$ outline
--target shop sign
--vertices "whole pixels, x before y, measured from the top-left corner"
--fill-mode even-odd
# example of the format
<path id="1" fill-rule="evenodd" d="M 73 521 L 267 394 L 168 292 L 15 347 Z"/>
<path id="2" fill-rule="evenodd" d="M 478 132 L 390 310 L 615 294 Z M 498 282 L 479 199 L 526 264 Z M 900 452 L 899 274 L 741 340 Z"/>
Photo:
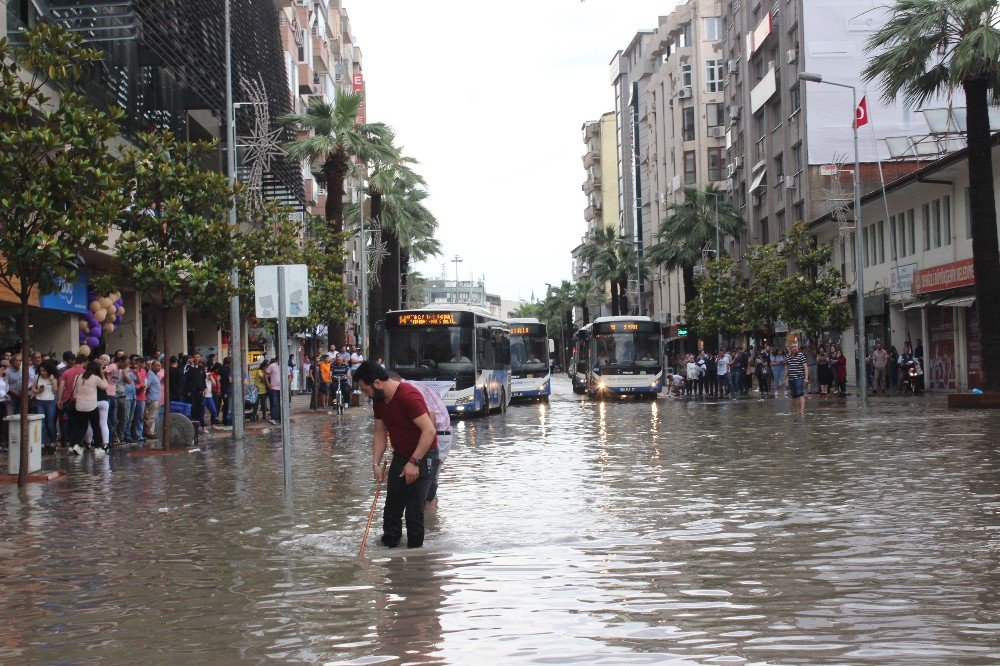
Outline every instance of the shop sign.
<path id="1" fill-rule="evenodd" d="M 87 275 L 81 271 L 77 273 L 76 279 L 71 282 L 59 278 L 55 278 L 56 290 L 52 293 L 41 296 L 40 301 L 40 307 L 44 309 L 65 311 L 84 314 L 89 311 L 89 306 L 87 290 Z"/>
<path id="2" fill-rule="evenodd" d="M 906 265 L 895 266 L 891 267 L 890 284 L 892 294 L 909 295 L 912 291 L 914 275 L 917 263 L 904 264 Z"/>
<path id="3" fill-rule="evenodd" d="M 942 265 L 926 269 L 915 271 L 913 278 L 913 293 L 920 294 L 974 285 L 975 279 L 972 258 L 961 261 Z"/>

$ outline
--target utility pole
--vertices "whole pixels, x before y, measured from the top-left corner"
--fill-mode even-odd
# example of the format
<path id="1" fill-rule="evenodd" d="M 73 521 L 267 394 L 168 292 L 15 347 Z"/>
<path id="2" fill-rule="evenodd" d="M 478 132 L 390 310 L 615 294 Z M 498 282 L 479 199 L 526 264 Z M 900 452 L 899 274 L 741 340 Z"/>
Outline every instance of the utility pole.
<path id="1" fill-rule="evenodd" d="M 451 260 L 455 265 L 455 287 L 453 292 L 454 296 L 454 303 L 458 303 L 459 274 L 459 265 L 463 260 L 457 255 Z"/>
<path id="2" fill-rule="evenodd" d="M 232 440 L 238 442 L 244 438 L 243 393 L 242 326 L 238 291 L 239 287 L 239 275 L 237 267 L 232 269 L 230 277 L 231 286 L 235 292 L 230 301 L 230 333 L 229 354 L 232 362 L 231 369 L 231 395 L 226 408 L 232 410 Z M 237 180 L 235 109 L 233 97 L 233 80 L 231 22 L 231 0 L 225 0 L 224 14 L 225 66 L 225 79 L 226 107 L 225 111 L 227 136 L 227 168 L 230 188 L 234 188 Z M 237 224 L 236 198 L 234 193 L 228 213 L 230 226 L 235 228 Z"/>
<path id="3" fill-rule="evenodd" d="M 365 194 L 362 182 L 358 189 L 359 200 L 360 234 L 360 272 L 361 276 L 360 293 L 360 331 L 357 339 L 362 348 L 362 355 L 365 359 L 369 359 L 369 354 L 367 332 L 367 251 L 365 238 L 364 211 Z"/>

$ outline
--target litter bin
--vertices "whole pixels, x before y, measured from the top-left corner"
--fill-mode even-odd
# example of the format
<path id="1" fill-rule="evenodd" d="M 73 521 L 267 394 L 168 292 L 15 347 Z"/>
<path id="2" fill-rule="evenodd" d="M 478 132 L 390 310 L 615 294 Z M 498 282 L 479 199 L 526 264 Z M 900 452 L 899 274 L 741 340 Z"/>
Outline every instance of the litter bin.
<path id="1" fill-rule="evenodd" d="M 40 414 L 28 414 L 29 426 L 28 430 L 29 438 L 28 473 L 33 473 L 41 470 L 42 430 L 44 415 Z M 9 438 L 9 453 L 8 474 L 18 474 L 20 463 L 20 415 L 12 415 L 4 418 L 8 425 Z"/>

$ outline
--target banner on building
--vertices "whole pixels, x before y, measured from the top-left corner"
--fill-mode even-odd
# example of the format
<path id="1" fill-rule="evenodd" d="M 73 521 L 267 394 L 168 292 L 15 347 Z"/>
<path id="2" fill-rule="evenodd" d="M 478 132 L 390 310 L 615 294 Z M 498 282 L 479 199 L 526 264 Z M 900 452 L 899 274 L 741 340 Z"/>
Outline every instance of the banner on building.
<path id="1" fill-rule="evenodd" d="M 56 277 L 55 282 L 57 286 L 54 292 L 41 296 L 39 300 L 40 307 L 44 309 L 58 310 L 83 314 L 89 313 L 89 303 L 87 289 L 87 276 L 83 271 L 79 271 L 74 281 L 67 281 Z"/>
<path id="2" fill-rule="evenodd" d="M 917 264 L 913 263 L 896 266 L 892 266 L 890 274 L 890 285 L 891 293 L 906 296 L 910 295 L 913 287 L 913 278 Z"/>
<path id="3" fill-rule="evenodd" d="M 975 279 L 972 258 L 962 261 L 945 264 L 913 272 L 913 293 L 920 294 L 974 285 Z"/>
<path id="4" fill-rule="evenodd" d="M 352 82 L 352 88 L 354 93 L 357 94 L 364 93 L 365 87 L 363 73 L 358 72 L 353 75 Z M 366 100 L 362 99 L 356 121 L 358 125 L 366 124 Z"/>
<path id="5" fill-rule="evenodd" d="M 930 390 L 941 390 L 954 389 L 956 385 L 955 366 L 955 350 L 953 308 L 930 308 L 928 318 L 930 339 L 927 350 L 929 367 L 925 369 L 925 379 Z"/>

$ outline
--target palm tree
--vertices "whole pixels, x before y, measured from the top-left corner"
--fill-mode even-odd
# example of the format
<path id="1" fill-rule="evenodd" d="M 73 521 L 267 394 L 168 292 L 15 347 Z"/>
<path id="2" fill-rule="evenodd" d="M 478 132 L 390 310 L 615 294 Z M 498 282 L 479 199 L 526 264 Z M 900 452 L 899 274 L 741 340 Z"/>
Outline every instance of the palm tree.
<path id="1" fill-rule="evenodd" d="M 594 280 L 590 278 L 585 277 L 577 280 L 574 286 L 574 292 L 575 304 L 581 306 L 583 319 L 582 323 L 583 327 L 590 323 L 590 305 L 593 303 L 598 303 L 603 300 L 604 294 L 603 285 L 599 284 Z"/>
<path id="2" fill-rule="evenodd" d="M 321 177 L 328 191 L 325 206 L 325 217 L 334 232 L 342 232 L 344 228 L 343 202 L 344 182 L 350 168 L 351 159 L 363 154 L 383 154 L 388 158 L 392 151 L 389 128 L 381 123 L 357 124 L 357 117 L 364 99 L 362 93 L 346 93 L 338 90 L 334 104 L 317 98 L 309 104 L 304 114 L 286 114 L 278 121 L 302 132 L 310 131 L 313 135 L 288 142 L 285 146 L 286 153 L 293 159 L 315 161 L 322 160 Z M 332 340 L 339 348 L 344 342 L 343 327 L 330 322 L 329 329 Z M 339 274 L 345 271 L 340 263 Z"/>
<path id="3" fill-rule="evenodd" d="M 616 316 L 624 313 L 627 309 L 625 302 L 628 279 L 634 274 L 636 264 L 634 247 L 618 236 L 612 227 L 596 228 L 581 249 L 580 258 L 590 266 L 592 275 L 600 284 L 610 283 L 612 314 Z"/>
<path id="4" fill-rule="evenodd" d="M 901 91 L 908 107 L 918 108 L 935 96 L 962 87 L 966 102 L 970 210 L 975 285 L 982 350 L 983 388 L 990 392 L 1000 392 L 1000 245 L 998 241 L 989 115 L 989 103 L 1000 103 L 1000 9 L 995 0 L 900 0 L 891 8 L 892 16 L 868 41 L 867 50 L 871 55 L 862 75 L 868 81 L 879 81 L 883 99 L 894 100 Z"/>
<path id="5" fill-rule="evenodd" d="M 657 243 L 646 250 L 645 258 L 651 265 L 662 266 L 669 270 L 681 270 L 684 289 L 685 302 L 691 302 L 698 296 L 694 280 L 694 266 L 702 260 L 704 252 L 715 246 L 716 232 L 716 197 L 722 197 L 722 192 L 714 186 L 710 185 L 703 191 L 693 188 L 684 188 L 684 202 L 672 204 L 667 208 L 667 215 L 661 223 L 656 235 Z M 720 199 L 718 201 L 718 214 L 719 236 L 739 238 L 747 225 L 734 206 Z"/>
<path id="6" fill-rule="evenodd" d="M 576 299 L 574 285 L 565 279 L 559 286 L 547 285 L 546 296 L 542 303 L 540 319 L 544 320 L 550 332 L 558 334 L 560 342 L 560 350 L 561 366 L 566 369 L 566 350 L 569 338 L 574 333 L 573 322 L 573 309 L 576 304 Z"/>

